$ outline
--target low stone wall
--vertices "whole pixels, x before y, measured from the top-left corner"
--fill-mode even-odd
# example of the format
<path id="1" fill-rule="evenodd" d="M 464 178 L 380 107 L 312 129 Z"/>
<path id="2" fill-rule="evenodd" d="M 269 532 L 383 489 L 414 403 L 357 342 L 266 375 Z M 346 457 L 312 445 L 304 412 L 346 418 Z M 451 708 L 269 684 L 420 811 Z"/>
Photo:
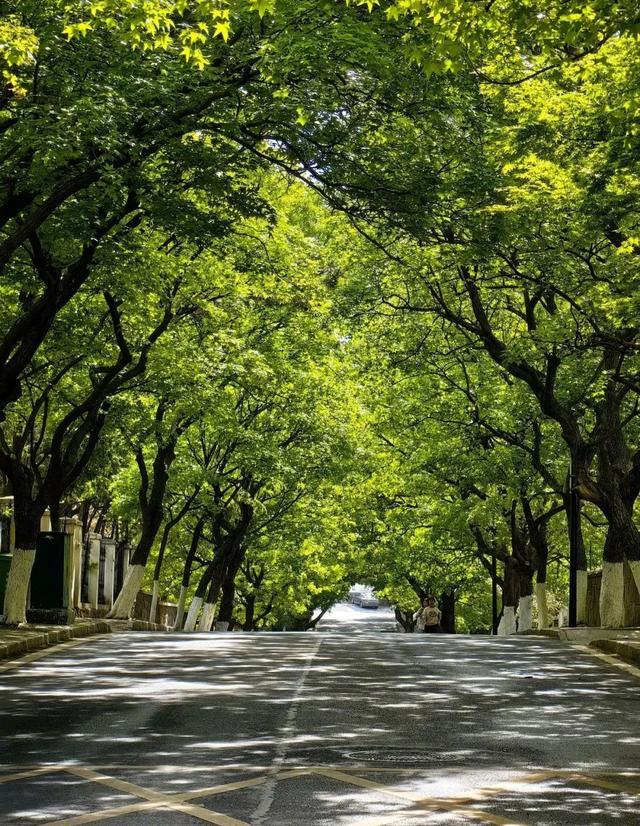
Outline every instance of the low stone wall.
<path id="1" fill-rule="evenodd" d="M 640 627 L 640 595 L 634 581 L 632 572 L 625 561 L 624 568 L 624 602 L 625 606 L 624 627 Z M 599 627 L 601 623 L 599 605 L 602 574 L 601 569 L 589 573 L 588 578 L 586 619 L 587 625 L 593 627 Z"/>
<path id="2" fill-rule="evenodd" d="M 156 617 L 151 620 L 155 625 L 173 627 L 177 614 L 177 605 L 165 602 L 159 602 L 156 611 Z M 146 592 L 140 591 L 137 596 L 132 615 L 132 619 L 147 622 L 151 621 L 149 615 L 151 607 L 152 595 Z"/>

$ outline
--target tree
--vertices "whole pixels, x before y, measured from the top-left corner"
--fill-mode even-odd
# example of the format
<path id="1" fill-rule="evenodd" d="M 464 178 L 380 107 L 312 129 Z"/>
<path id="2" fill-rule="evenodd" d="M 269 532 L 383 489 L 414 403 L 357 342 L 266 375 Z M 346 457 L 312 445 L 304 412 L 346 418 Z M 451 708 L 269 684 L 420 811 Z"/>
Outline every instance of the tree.
<path id="1" fill-rule="evenodd" d="M 89 466 L 105 424 L 113 396 L 125 391 L 145 373 L 151 348 L 164 333 L 179 312 L 174 306 L 177 288 L 161 298 L 159 319 L 149 332 L 142 332 L 142 342 L 133 346 L 124 329 L 122 302 L 118 301 L 108 292 L 103 293 L 107 311 L 94 320 L 95 327 L 86 341 L 84 352 L 69 346 L 60 338 L 51 342 L 51 349 L 36 360 L 24 381 L 29 391 L 28 404 L 18 405 L 0 427 L 0 467 L 11 485 L 15 528 L 15 549 L 8 577 L 4 615 L 8 623 L 24 622 L 27 591 L 42 517 L 48 506 L 53 529 L 58 530 L 62 500 L 77 484 Z M 91 310 L 97 309 L 86 302 L 84 323 L 89 322 Z"/>

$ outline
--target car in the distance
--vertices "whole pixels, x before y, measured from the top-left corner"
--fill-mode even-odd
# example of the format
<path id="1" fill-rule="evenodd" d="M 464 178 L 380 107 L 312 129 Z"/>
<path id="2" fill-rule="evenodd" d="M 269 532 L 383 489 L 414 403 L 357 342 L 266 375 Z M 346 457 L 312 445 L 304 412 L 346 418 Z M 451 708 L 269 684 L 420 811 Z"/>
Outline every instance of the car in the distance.
<path id="1" fill-rule="evenodd" d="M 360 607 L 370 609 L 377 609 L 379 606 L 379 602 L 377 598 L 372 594 L 364 594 L 361 598 L 359 603 Z"/>
<path id="2" fill-rule="evenodd" d="M 362 598 L 366 596 L 366 592 L 360 589 L 352 589 L 349 593 L 349 599 L 352 604 L 356 605 L 360 605 Z"/>

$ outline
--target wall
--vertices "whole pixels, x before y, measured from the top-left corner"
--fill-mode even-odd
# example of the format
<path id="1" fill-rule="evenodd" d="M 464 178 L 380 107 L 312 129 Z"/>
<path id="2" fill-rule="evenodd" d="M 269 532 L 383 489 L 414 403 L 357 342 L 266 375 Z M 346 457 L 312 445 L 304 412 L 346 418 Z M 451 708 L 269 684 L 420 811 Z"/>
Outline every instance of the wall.
<path id="1" fill-rule="evenodd" d="M 150 621 L 165 626 L 173 627 L 177 614 L 177 606 L 171 603 L 159 602 L 157 608 L 156 617 Z M 132 615 L 133 619 L 139 619 L 145 621 L 149 621 L 149 614 L 151 606 L 152 595 L 146 592 L 140 591 L 137 596 Z"/>
<path id="2" fill-rule="evenodd" d="M 636 586 L 629 566 L 625 562 L 624 567 L 624 600 L 625 604 L 624 627 L 640 627 L 640 595 Z M 586 619 L 588 626 L 600 627 L 601 622 L 599 608 L 599 603 L 602 574 L 601 570 L 589 572 L 588 578 Z"/>

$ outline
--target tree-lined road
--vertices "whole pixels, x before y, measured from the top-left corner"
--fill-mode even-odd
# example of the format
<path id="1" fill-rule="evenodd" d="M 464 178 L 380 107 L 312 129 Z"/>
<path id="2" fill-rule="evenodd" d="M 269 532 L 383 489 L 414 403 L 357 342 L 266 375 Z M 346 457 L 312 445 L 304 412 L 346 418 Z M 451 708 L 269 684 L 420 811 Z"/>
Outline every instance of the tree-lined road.
<path id="1" fill-rule="evenodd" d="M 209 823 L 296 826 L 300 824 L 462 824 L 468 822 L 550 824 L 638 824 L 640 721 L 637 714 L 638 682 L 633 678 L 555 640 L 362 633 L 348 634 L 112 635 L 59 652 L 2 675 L 0 699 L 2 759 L 0 821 L 4 824 L 60 823 L 169 824 Z"/>

